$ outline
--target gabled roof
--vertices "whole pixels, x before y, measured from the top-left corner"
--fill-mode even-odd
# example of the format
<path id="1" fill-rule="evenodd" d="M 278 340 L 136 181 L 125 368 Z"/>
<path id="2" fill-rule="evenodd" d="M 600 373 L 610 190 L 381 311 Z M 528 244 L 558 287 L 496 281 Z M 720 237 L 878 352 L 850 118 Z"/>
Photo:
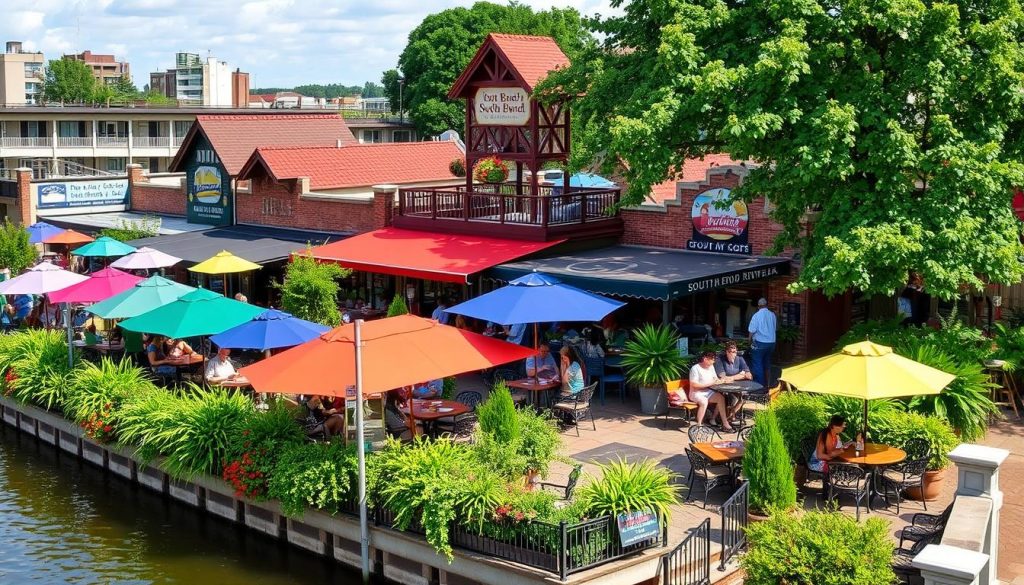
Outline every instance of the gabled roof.
<path id="1" fill-rule="evenodd" d="M 207 138 L 230 176 L 237 176 L 257 146 L 337 146 L 340 140 L 342 145 L 357 144 L 356 140 L 339 114 L 217 114 L 197 116 L 169 168 L 172 173 L 184 171 L 184 158 L 200 131 Z"/>
<path id="2" fill-rule="evenodd" d="M 404 184 L 456 180 L 449 170 L 449 163 L 456 158 L 462 158 L 464 154 L 453 141 L 365 144 L 336 147 L 258 147 L 238 175 L 238 179 L 247 180 L 262 171 L 277 180 L 291 180 L 306 176 L 309 180 L 311 190 L 338 189 L 364 187 L 385 183 Z"/>
<path id="3" fill-rule="evenodd" d="M 513 74 L 528 92 L 532 92 L 535 85 L 556 68 L 567 66 L 571 63 L 552 37 L 490 33 L 486 38 L 469 64 L 453 85 L 447 96 L 451 99 L 462 97 L 470 80 L 480 67 L 489 52 L 495 52 L 507 62 Z"/>

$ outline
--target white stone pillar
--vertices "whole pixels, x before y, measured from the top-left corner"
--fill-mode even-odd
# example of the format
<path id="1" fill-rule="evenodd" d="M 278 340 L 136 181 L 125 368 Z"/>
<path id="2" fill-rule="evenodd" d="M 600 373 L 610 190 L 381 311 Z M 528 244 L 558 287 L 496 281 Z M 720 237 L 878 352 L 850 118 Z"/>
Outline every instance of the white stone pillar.
<path id="1" fill-rule="evenodd" d="M 1009 455 L 1007 450 L 971 444 L 961 444 L 950 453 L 949 458 L 956 464 L 958 471 L 957 495 L 974 496 L 986 498 L 992 500 L 992 511 L 982 552 L 989 557 L 989 561 L 984 568 L 980 577 L 980 585 L 997 585 L 998 550 L 999 546 L 1000 512 L 1003 502 L 1003 495 L 999 487 L 999 468 Z"/>
<path id="2" fill-rule="evenodd" d="M 925 585 L 981 585 L 980 576 L 989 561 L 988 555 L 955 547 L 943 545 L 927 545 L 913 560 L 911 565 L 920 570 Z"/>

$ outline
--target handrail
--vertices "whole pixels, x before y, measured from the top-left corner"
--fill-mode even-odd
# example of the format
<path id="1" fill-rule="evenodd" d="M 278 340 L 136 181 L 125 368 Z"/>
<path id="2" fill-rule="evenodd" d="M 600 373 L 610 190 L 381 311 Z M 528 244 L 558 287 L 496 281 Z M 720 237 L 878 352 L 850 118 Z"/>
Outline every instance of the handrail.
<path id="1" fill-rule="evenodd" d="M 720 557 L 719 571 L 725 571 L 727 561 L 747 545 L 746 530 L 748 522 L 748 505 L 749 483 L 744 481 L 739 488 L 720 508 L 722 545 L 722 551 Z"/>
<path id="2" fill-rule="evenodd" d="M 614 218 L 618 215 L 620 192 L 617 188 L 571 188 L 565 193 L 558 187 L 543 186 L 537 195 L 515 194 L 515 185 L 487 185 L 469 191 L 465 187 L 405 188 L 399 190 L 399 216 L 437 220 L 455 220 L 544 227 L 567 225 L 579 225 Z"/>
<path id="3" fill-rule="evenodd" d="M 710 585 L 710 518 L 707 518 L 668 554 L 662 557 L 662 565 L 663 585 Z"/>

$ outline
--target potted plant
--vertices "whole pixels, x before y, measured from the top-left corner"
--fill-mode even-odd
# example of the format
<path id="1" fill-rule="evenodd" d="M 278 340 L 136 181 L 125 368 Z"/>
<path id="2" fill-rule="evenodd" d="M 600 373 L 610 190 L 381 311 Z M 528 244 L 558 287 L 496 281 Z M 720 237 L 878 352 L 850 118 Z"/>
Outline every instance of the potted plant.
<path id="1" fill-rule="evenodd" d="M 481 183 L 496 184 L 504 183 L 507 179 L 509 174 L 508 166 L 499 158 L 495 156 L 491 156 L 479 160 L 474 168 L 473 176 L 474 180 Z"/>
<path id="2" fill-rule="evenodd" d="M 673 472 L 651 460 L 630 462 L 620 459 L 606 464 L 597 464 L 601 472 L 600 478 L 588 475 L 578 491 L 578 499 L 582 508 L 590 518 L 597 518 L 608 515 L 615 517 L 624 513 L 649 511 L 656 514 L 663 527 L 667 521 L 670 513 L 670 507 L 679 503 L 678 487 L 673 484 Z"/>
<path id="3" fill-rule="evenodd" d="M 449 170 L 452 175 L 458 177 L 466 177 L 466 168 L 465 161 L 461 158 L 457 158 L 452 160 L 449 164 Z"/>
<path id="4" fill-rule="evenodd" d="M 873 413 L 870 418 L 870 432 L 872 441 L 903 448 L 911 439 L 924 438 L 930 443 L 931 453 L 923 483 L 924 489 L 910 488 L 906 491 L 908 498 L 917 500 L 924 499 L 930 501 L 938 498 L 943 480 L 949 464 L 948 454 L 959 442 L 951 426 L 945 421 L 937 417 L 892 409 Z"/>
<path id="5" fill-rule="evenodd" d="M 800 335 L 800 327 L 792 325 L 781 325 L 777 331 L 777 356 L 780 363 L 790 363 L 793 359 L 795 344 Z"/>
<path id="6" fill-rule="evenodd" d="M 757 413 L 754 426 L 747 440 L 743 462 L 743 473 L 748 482 L 750 515 L 757 520 L 759 514 L 765 514 L 770 511 L 786 511 L 796 506 L 796 487 L 790 458 L 778 422 L 776 414 L 773 410 L 764 410 Z"/>
<path id="7" fill-rule="evenodd" d="M 621 363 L 626 368 L 628 381 L 639 386 L 641 401 L 641 411 L 645 414 L 662 414 L 667 412 L 668 401 L 665 382 L 679 379 L 685 365 L 685 358 L 681 356 L 677 348 L 677 335 L 674 330 L 667 326 L 654 326 L 648 324 L 634 334 L 634 338 L 626 343 Z"/>

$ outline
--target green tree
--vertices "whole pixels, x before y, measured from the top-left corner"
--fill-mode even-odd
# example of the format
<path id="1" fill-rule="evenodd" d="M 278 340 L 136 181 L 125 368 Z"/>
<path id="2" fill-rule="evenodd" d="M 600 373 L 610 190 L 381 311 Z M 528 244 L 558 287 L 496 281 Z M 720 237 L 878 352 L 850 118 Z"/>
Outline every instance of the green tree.
<path id="1" fill-rule="evenodd" d="M 401 294 L 396 294 L 389 306 L 386 317 L 391 317 L 409 314 L 409 310 L 405 300 Z"/>
<path id="2" fill-rule="evenodd" d="M 44 99 L 50 102 L 60 102 L 79 103 L 92 101 L 97 84 L 90 69 L 84 62 L 67 59 L 49 60 L 43 86 Z"/>
<path id="3" fill-rule="evenodd" d="M 762 194 L 775 206 L 771 216 L 784 227 L 772 253 L 788 246 L 803 251 L 804 264 L 793 290 L 819 289 L 830 295 L 853 288 L 873 293 L 890 293 L 905 283 L 909 269 L 923 273 L 930 293 L 949 299 L 964 284 L 979 288 L 984 282 L 1018 282 L 1024 274 L 1019 224 L 1008 206 L 1011 187 L 1022 184 L 1024 73 L 1020 27 L 1023 17 L 1018 0 L 994 3 L 886 1 L 867 8 L 854 1 L 785 0 L 717 3 L 692 0 L 638 0 L 615 3 L 624 13 L 593 24 L 603 43 L 541 85 L 542 94 L 583 96 L 575 103 L 574 163 L 577 167 L 599 158 L 608 170 L 623 168 L 628 190 L 625 203 L 639 203 L 653 185 L 679 172 L 683 159 L 718 151 L 759 163 L 733 196 L 748 201 Z M 822 212 L 809 231 L 804 222 L 807 210 Z"/>
<path id="4" fill-rule="evenodd" d="M 351 272 L 333 263 L 318 263 L 310 254 L 296 254 L 286 268 L 284 283 L 276 286 L 282 291 L 282 306 L 284 310 L 299 318 L 330 326 L 337 326 L 341 321 L 341 315 L 337 303 L 339 287 L 338 279 L 346 276 Z"/>
<path id="5" fill-rule="evenodd" d="M 360 93 L 362 98 L 376 98 L 383 97 L 384 93 L 384 89 L 382 86 L 368 80 L 364 85 Z"/>
<path id="6" fill-rule="evenodd" d="M 751 508 L 758 511 L 787 510 L 795 506 L 797 493 L 793 470 L 775 411 L 771 410 L 764 410 L 757 413 L 754 426 L 747 441 L 745 455 L 743 461 L 743 473 L 749 483 L 749 498 Z"/>
<path id="7" fill-rule="evenodd" d="M 13 223 L 6 217 L 0 229 L 0 268 L 9 268 L 12 277 L 16 276 L 33 264 L 36 259 L 36 249 L 29 241 L 28 231 L 22 226 Z"/>
<path id="8" fill-rule="evenodd" d="M 552 36 L 571 60 L 592 41 L 575 9 L 557 9 L 535 12 L 529 7 L 521 4 L 500 5 L 487 2 L 478 2 L 469 8 L 452 8 L 429 16 L 410 33 L 408 43 L 399 58 L 398 68 L 406 78 L 401 101 L 421 135 L 435 135 L 449 129 L 462 129 L 464 124 L 464 102 L 447 100 L 447 93 L 458 76 L 468 64 L 488 33 L 493 32 Z M 398 111 L 400 99 L 396 73 L 387 72 L 383 81 L 393 111 Z"/>
<path id="9" fill-rule="evenodd" d="M 138 98 L 140 94 L 138 89 L 129 76 L 123 76 L 118 78 L 117 82 L 111 85 L 115 98 L 122 100 L 133 100 Z"/>
<path id="10" fill-rule="evenodd" d="M 154 90 L 150 90 L 142 96 L 148 105 L 155 106 L 173 105 L 176 101 L 176 100 Z"/>

